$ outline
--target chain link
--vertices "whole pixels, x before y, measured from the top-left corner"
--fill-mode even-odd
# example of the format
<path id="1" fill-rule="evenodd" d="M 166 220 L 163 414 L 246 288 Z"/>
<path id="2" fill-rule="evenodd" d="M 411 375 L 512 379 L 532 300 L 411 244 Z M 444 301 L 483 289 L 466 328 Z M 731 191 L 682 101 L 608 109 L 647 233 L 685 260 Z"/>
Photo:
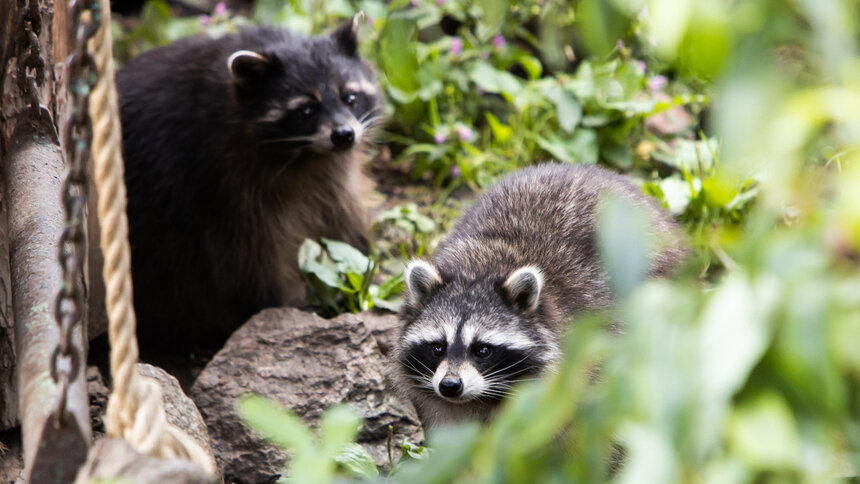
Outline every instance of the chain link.
<path id="1" fill-rule="evenodd" d="M 45 68 L 45 64 L 41 54 L 41 49 L 39 38 L 41 31 L 41 15 L 39 9 L 39 0 L 19 0 L 19 11 L 20 37 L 18 43 L 22 48 L 18 55 L 18 74 L 17 78 L 20 90 L 29 101 L 29 107 L 36 120 L 40 114 L 40 109 L 38 85 L 43 83 Z"/>
<path id="2" fill-rule="evenodd" d="M 72 45 L 74 49 L 67 59 L 66 74 L 70 111 L 63 128 L 63 142 L 66 160 L 69 166 L 66 178 L 62 185 L 62 199 L 65 212 L 65 225 L 58 244 L 58 258 L 63 273 L 61 285 L 55 301 L 55 318 L 60 330 L 60 339 L 51 359 L 51 376 L 58 386 L 59 394 L 55 413 L 58 425 L 62 425 L 66 418 L 65 410 L 67 394 L 70 383 L 78 377 L 82 363 L 82 355 L 71 339 L 76 325 L 80 324 L 84 305 L 83 268 L 87 243 L 84 225 L 84 211 L 88 194 L 88 183 L 86 166 L 90 156 L 92 129 L 88 106 L 90 92 L 97 79 L 97 71 L 93 57 L 88 51 L 87 42 L 96 32 L 100 18 L 98 0 L 72 0 L 69 6 L 69 30 L 74 36 Z"/>

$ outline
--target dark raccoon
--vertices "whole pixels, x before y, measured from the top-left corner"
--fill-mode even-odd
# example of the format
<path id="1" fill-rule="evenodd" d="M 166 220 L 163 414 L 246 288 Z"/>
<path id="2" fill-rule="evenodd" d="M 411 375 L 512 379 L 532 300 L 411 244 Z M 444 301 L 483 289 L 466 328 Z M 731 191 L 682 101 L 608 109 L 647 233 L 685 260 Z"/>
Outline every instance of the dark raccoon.
<path id="1" fill-rule="evenodd" d="M 373 71 L 357 52 L 357 22 L 343 24 L 332 35 L 308 38 L 273 28 L 254 28 L 216 39 L 204 37 L 189 38 L 134 58 L 117 76 L 122 121 L 135 304 L 142 347 L 158 350 L 185 351 L 219 345 L 246 319 L 265 307 L 300 303 L 305 295 L 297 265 L 297 248 L 305 238 L 325 237 L 342 240 L 367 251 L 366 220 L 359 193 L 371 185 L 361 172 L 361 161 L 369 139 L 380 122 L 381 96 Z"/>
<path id="2" fill-rule="evenodd" d="M 401 313 L 403 327 L 392 352 L 394 388 L 413 400 L 425 425 L 431 426 L 467 418 L 486 419 L 517 381 L 529 379 L 553 367 L 560 357 L 559 341 L 566 321 L 579 311 L 609 307 L 613 299 L 606 276 L 599 261 L 595 238 L 595 218 L 599 201 L 609 193 L 642 208 L 650 217 L 650 227 L 662 246 L 651 255 L 650 275 L 663 275 L 673 270 L 684 256 L 679 230 L 669 215 L 655 202 L 622 176 L 593 166 L 548 164 L 519 171 L 507 177 L 483 194 L 462 216 L 429 261 L 412 261 L 406 269 L 407 301 Z"/>

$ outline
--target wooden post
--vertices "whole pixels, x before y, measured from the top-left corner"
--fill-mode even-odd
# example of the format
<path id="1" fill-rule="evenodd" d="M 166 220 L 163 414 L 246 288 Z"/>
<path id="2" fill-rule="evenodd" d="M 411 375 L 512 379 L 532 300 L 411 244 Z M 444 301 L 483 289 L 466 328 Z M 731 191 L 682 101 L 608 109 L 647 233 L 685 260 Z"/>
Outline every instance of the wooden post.
<path id="1" fill-rule="evenodd" d="M 21 89 L 19 58 L 24 52 L 19 0 L 0 0 L 0 86 L 3 94 L 0 103 L 0 232 L 0 430 L 12 427 L 20 419 L 26 469 L 30 482 L 72 482 L 79 464 L 83 462 L 91 436 L 86 389 L 86 316 L 73 332 L 72 343 L 81 349 L 78 374 L 68 388 L 66 425 L 57 428 L 51 415 L 58 399 L 58 389 L 50 375 L 52 354 L 57 344 L 59 331 L 54 319 L 54 300 L 61 283 L 61 272 L 57 258 L 57 245 L 64 224 L 60 187 L 65 175 L 65 165 L 56 134 L 68 115 L 62 66 L 70 51 L 66 0 L 29 0 L 31 8 L 38 9 L 42 27 L 38 35 L 40 55 L 45 64 L 44 75 L 36 84 L 39 102 L 44 108 L 39 116 L 29 108 L 29 99 Z M 81 275 L 88 287 L 86 272 Z M 16 340 L 12 345 L 12 328 Z"/>

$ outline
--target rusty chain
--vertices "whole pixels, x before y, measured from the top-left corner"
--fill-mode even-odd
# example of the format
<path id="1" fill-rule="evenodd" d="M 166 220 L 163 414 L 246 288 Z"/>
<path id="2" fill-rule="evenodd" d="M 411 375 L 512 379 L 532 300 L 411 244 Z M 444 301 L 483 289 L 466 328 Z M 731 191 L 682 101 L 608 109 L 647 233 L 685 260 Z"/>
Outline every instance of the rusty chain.
<path id="1" fill-rule="evenodd" d="M 73 33 L 73 50 L 66 62 L 67 89 L 71 108 L 63 128 L 63 141 L 65 157 L 69 166 L 67 176 L 62 186 L 62 196 L 65 213 L 65 224 L 58 246 L 58 256 L 63 275 L 61 286 L 55 301 L 55 318 L 60 330 L 59 342 L 52 355 L 51 366 L 51 375 L 60 390 L 55 411 L 56 424 L 62 426 L 66 419 L 65 407 L 70 383 L 77 378 L 83 363 L 83 356 L 72 340 L 75 326 L 81 322 L 84 303 L 83 268 L 86 251 L 86 237 L 84 225 L 84 211 L 88 194 L 88 183 L 86 167 L 90 155 L 92 130 L 88 107 L 90 92 L 97 79 L 97 71 L 93 57 L 88 51 L 87 42 L 95 33 L 98 27 L 99 3 L 93 0 L 72 0 L 69 6 L 69 31 Z"/>
<path id="2" fill-rule="evenodd" d="M 18 44 L 23 47 L 18 56 L 18 77 L 19 89 L 29 101 L 29 107 L 32 112 L 34 119 L 38 119 L 40 112 L 39 94 L 37 85 L 42 83 L 44 79 L 45 65 L 41 52 L 39 37 L 41 30 L 41 17 L 38 0 L 19 0 L 19 12 L 18 16 L 20 27 L 20 38 Z"/>

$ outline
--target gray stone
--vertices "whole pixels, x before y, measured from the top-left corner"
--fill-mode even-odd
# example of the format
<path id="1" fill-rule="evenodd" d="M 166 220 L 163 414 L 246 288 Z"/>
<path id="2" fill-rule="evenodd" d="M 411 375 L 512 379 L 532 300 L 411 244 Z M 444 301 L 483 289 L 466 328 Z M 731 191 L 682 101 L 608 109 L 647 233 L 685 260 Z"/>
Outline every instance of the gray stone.
<path id="1" fill-rule="evenodd" d="M 368 311 L 355 315 L 371 333 L 375 340 L 382 354 L 387 356 L 390 349 L 397 336 L 397 332 L 401 324 L 397 316 L 393 314 L 381 314 Z"/>
<path id="2" fill-rule="evenodd" d="M 23 474 L 24 466 L 23 455 L 20 432 L 19 428 L 12 429 L 0 432 L 0 483 L 25 483 Z"/>
<path id="3" fill-rule="evenodd" d="M 233 334 L 224 347 L 212 360 L 193 385 L 190 393 L 207 423 L 218 463 L 223 469 L 227 482 L 246 483 L 274 482 L 282 472 L 286 458 L 284 453 L 263 441 L 242 424 L 235 406 L 236 398 L 249 392 L 266 395 L 277 400 L 313 425 L 324 410 L 334 404 L 347 403 L 365 418 L 358 439 L 379 466 L 388 467 L 387 445 L 389 424 L 393 428 L 394 460 L 400 456 L 397 446 L 403 436 L 413 441 L 424 440 L 420 425 L 412 405 L 398 399 L 387 391 L 383 375 L 386 361 L 371 333 L 362 321 L 368 319 L 365 315 L 348 314 L 329 320 L 296 309 L 281 308 L 262 311 Z"/>
<path id="4" fill-rule="evenodd" d="M 193 401 L 182 390 L 177 379 L 160 368 L 144 363 L 138 363 L 136 368 L 139 375 L 155 379 L 161 385 L 164 407 L 168 423 L 180 429 L 191 438 L 206 451 L 209 456 L 213 455 L 210 439 L 206 424 L 200 412 Z"/>

